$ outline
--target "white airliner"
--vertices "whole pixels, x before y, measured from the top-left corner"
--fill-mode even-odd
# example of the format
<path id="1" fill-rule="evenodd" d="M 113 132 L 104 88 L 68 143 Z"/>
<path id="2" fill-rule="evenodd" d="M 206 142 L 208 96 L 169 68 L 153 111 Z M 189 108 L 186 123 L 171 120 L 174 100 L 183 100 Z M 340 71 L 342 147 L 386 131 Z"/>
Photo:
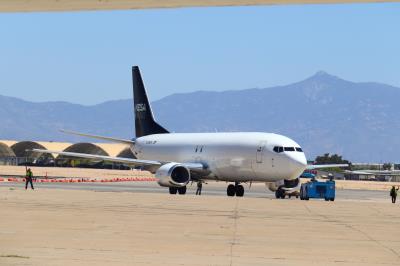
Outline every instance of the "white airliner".
<path id="1" fill-rule="evenodd" d="M 188 183 L 192 181 L 201 182 L 212 180 L 231 182 L 227 187 L 227 195 L 242 197 L 244 193 L 244 188 L 240 183 L 251 182 L 262 182 L 268 184 L 270 189 L 275 192 L 277 198 L 284 198 L 285 194 L 300 188 L 299 177 L 305 169 L 325 168 L 334 166 L 339 167 L 348 165 L 307 165 L 306 157 L 299 144 L 286 136 L 270 133 L 251 132 L 219 133 L 170 133 L 155 121 L 138 66 L 132 67 L 136 139 L 128 140 L 64 131 L 72 134 L 116 142 L 128 144 L 137 159 L 133 159 L 69 152 L 34 149 L 33 151 L 43 153 L 52 153 L 67 156 L 117 162 L 138 166 L 155 173 L 159 185 L 169 188 L 169 194 L 185 194 Z"/>

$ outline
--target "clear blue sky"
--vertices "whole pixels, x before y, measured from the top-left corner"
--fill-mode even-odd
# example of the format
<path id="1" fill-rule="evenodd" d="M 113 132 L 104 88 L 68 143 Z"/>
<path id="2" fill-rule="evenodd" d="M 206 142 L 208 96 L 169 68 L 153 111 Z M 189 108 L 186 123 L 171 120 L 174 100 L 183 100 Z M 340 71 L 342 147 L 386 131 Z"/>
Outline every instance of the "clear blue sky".
<path id="1" fill-rule="evenodd" d="M 0 14 L 0 94 L 38 102 L 56 100 L 87 104 L 99 103 L 103 101 L 131 97 L 131 65 L 140 65 L 149 94 L 153 100 L 175 93 L 203 90 L 217 90 L 240 89 L 281 85 L 302 80 L 320 69 L 352 81 L 377 81 L 400 87 L 400 4 L 356 4 L 352 5 L 322 5 L 207 8 L 61 13 L 32 13 Z"/>

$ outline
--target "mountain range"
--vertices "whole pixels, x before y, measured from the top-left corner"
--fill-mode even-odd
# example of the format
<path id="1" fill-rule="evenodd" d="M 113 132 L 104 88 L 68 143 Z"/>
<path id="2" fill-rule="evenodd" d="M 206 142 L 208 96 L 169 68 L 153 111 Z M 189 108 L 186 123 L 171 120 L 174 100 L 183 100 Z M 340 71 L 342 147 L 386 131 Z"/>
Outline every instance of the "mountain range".
<path id="1" fill-rule="evenodd" d="M 324 153 L 337 153 L 352 161 L 363 162 L 399 162 L 400 138 L 400 107 L 398 103 L 400 96 L 400 88 L 373 82 L 350 82 L 321 71 L 300 82 L 283 86 L 218 92 L 210 91 L 198 91 L 190 93 L 173 94 L 152 103 L 153 111 L 158 122 L 173 132 L 259 131 L 283 134 L 293 139 L 303 147 L 309 159 Z M 95 134 L 126 138 L 134 138 L 134 125 L 132 99 L 109 101 L 91 106 L 87 106 L 63 102 L 52 102 L 34 103 L 11 97 L 0 96 L 0 139 L 86 142 L 92 140 L 63 134 L 57 129 L 66 129 Z"/>

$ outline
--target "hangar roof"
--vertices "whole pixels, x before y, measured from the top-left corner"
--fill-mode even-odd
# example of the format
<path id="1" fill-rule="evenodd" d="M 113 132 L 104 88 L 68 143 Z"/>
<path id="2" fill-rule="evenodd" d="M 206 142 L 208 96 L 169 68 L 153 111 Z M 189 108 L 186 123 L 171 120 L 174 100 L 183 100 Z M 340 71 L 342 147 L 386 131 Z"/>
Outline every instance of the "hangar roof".
<path id="1" fill-rule="evenodd" d="M 15 154 L 11 148 L 7 145 L 3 143 L 0 143 L 0 157 L 15 157 Z"/>
<path id="2" fill-rule="evenodd" d="M 126 148 L 128 147 L 128 145 L 116 143 L 95 143 L 96 145 L 100 147 L 110 156 L 116 157 L 117 156 Z"/>
<path id="3" fill-rule="evenodd" d="M 14 152 L 17 158 L 18 157 L 32 157 L 37 158 L 41 156 L 41 154 L 30 152 L 26 150 L 39 149 L 46 149 L 44 146 L 36 142 L 30 141 L 22 141 L 14 144 L 10 147 Z"/>
<path id="4" fill-rule="evenodd" d="M 5 154 L 10 154 L 9 151 L 14 153 L 10 156 L 25 157 L 25 156 L 32 157 L 40 157 L 40 154 L 36 155 L 30 154 L 26 154 L 26 150 L 35 148 L 59 151 L 70 151 L 84 153 L 100 154 L 104 155 L 113 156 L 124 156 L 122 157 L 130 156 L 130 150 L 128 146 L 123 144 L 107 143 L 78 143 L 74 144 L 65 142 L 54 142 L 32 141 L 24 141 L 4 140 L 0 140 L 0 157 L 9 157 Z M 57 157 L 55 154 L 52 156 Z M 127 158 L 133 158 L 132 156 Z"/>
<path id="5" fill-rule="evenodd" d="M 136 156 L 134 155 L 129 147 L 126 147 L 124 150 L 120 151 L 120 152 L 117 156 L 117 157 L 130 158 L 136 158 Z"/>

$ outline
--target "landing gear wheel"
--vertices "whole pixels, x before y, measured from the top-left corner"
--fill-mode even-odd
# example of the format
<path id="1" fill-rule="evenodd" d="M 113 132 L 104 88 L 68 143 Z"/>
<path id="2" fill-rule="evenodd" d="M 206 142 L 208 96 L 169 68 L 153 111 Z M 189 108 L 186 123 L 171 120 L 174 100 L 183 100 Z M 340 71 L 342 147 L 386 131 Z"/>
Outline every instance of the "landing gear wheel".
<path id="1" fill-rule="evenodd" d="M 236 196 L 239 197 L 243 197 L 244 193 L 244 187 L 241 185 L 237 185 L 236 188 Z"/>
<path id="2" fill-rule="evenodd" d="M 279 198 L 284 199 L 285 197 L 285 192 L 281 189 L 279 187 L 279 189 L 275 191 L 275 196 L 278 200 Z"/>
<path id="3" fill-rule="evenodd" d="M 180 187 L 178 188 L 178 192 L 181 196 L 182 195 L 186 194 L 187 187 L 185 186 L 184 187 Z"/>
<path id="4" fill-rule="evenodd" d="M 177 194 L 178 189 L 175 187 L 169 187 L 169 193 L 172 194 Z"/>
<path id="5" fill-rule="evenodd" d="M 233 184 L 229 184 L 231 185 L 228 185 L 227 190 L 227 196 L 231 197 L 235 196 L 236 190 L 234 185 Z"/>

